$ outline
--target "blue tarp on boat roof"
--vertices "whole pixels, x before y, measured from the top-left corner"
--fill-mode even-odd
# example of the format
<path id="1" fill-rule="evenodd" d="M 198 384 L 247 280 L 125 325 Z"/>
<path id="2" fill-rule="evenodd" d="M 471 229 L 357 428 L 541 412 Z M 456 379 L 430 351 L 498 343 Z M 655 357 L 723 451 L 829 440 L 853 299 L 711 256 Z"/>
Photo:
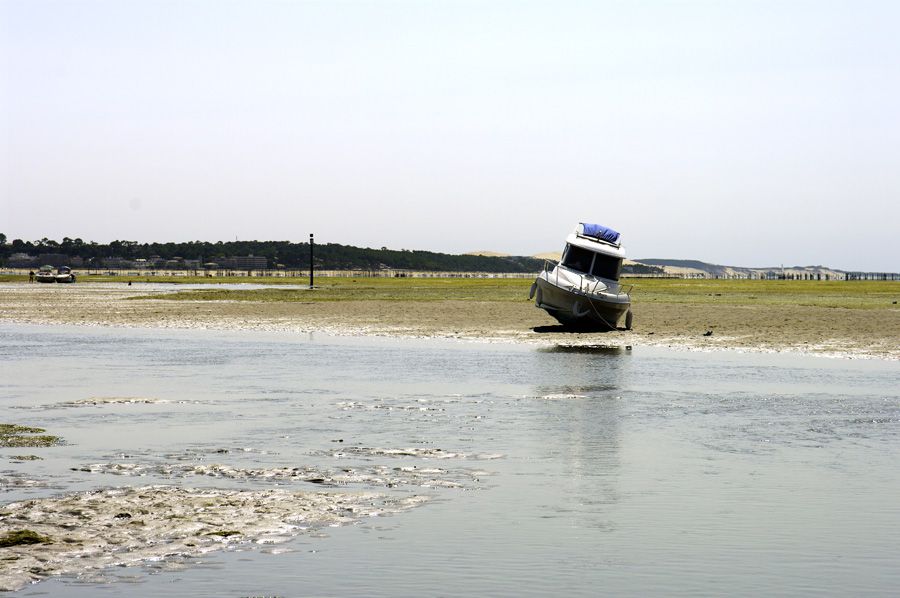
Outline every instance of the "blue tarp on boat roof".
<path id="1" fill-rule="evenodd" d="M 610 228 L 598 224 L 584 223 L 580 223 L 582 228 L 581 234 L 584 236 L 596 238 L 611 243 L 616 244 L 618 241 L 620 233 Z"/>

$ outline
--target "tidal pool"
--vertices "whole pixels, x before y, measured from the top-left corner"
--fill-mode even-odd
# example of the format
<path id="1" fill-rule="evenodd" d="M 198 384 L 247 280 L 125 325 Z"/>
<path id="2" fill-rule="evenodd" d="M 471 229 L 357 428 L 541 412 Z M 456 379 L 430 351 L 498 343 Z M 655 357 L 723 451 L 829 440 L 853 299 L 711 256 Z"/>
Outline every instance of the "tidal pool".
<path id="1" fill-rule="evenodd" d="M 60 446 L 0 449 L 0 534 L 23 527 L 13 512 L 47 527 L 84 554 L 53 570 L 48 557 L 70 558 L 57 542 L 45 548 L 45 571 L 31 574 L 45 580 L 17 591 L 21 596 L 372 596 L 723 595 L 892 595 L 900 583 L 900 501 L 900 365 L 896 362 L 592 347 L 548 347 L 279 334 L 0 325 L 0 423 L 39 427 L 63 440 Z M 108 545 L 92 554 L 90 528 L 106 525 Z M 0 576 L 17 562 L 0 554 Z"/>

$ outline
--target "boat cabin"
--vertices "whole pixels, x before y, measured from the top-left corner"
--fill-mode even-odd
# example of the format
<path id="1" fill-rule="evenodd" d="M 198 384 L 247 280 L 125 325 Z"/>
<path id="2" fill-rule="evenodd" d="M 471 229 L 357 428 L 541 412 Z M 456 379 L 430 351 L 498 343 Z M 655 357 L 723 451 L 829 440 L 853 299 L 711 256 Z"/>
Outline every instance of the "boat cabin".
<path id="1" fill-rule="evenodd" d="M 563 254 L 561 263 L 564 267 L 577 272 L 615 281 L 619 281 L 623 259 L 618 257 L 595 252 L 577 245 L 567 244 Z"/>
<path id="2" fill-rule="evenodd" d="M 619 281 L 625 253 L 618 242 L 619 233 L 598 225 L 580 224 L 576 231 L 568 236 L 561 260 L 560 265 L 570 270 L 581 274 L 614 281 Z"/>

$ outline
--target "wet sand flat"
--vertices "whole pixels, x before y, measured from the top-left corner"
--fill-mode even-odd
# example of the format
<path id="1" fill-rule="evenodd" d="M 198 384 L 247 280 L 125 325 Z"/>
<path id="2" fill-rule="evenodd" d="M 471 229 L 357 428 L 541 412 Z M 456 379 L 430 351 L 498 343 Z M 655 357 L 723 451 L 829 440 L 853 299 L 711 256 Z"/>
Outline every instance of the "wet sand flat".
<path id="1" fill-rule="evenodd" d="M 696 292 L 693 296 L 668 296 L 650 291 L 634 294 L 635 330 L 606 333 L 574 333 L 563 330 L 551 317 L 528 301 L 526 281 L 515 281 L 522 288 L 510 287 L 507 280 L 497 300 L 479 300 L 489 293 L 458 298 L 456 293 L 435 291 L 425 287 L 424 300 L 380 298 L 378 293 L 348 292 L 346 301 L 340 297 L 341 288 L 322 291 L 338 294 L 338 300 L 321 300 L 320 290 L 300 292 L 281 298 L 237 292 L 233 301 L 228 293 L 184 295 L 179 285 L 104 283 L 81 283 L 74 285 L 0 284 L 0 319 L 10 322 L 138 327 L 323 332 L 331 334 L 445 338 L 524 343 L 559 343 L 664 346 L 691 349 L 726 349 L 773 352 L 787 351 L 846 357 L 900 358 L 900 308 L 886 296 L 878 299 L 883 305 L 859 309 L 828 305 L 827 297 L 820 306 L 802 296 L 780 298 L 778 304 L 747 301 L 718 301 L 715 293 Z"/>

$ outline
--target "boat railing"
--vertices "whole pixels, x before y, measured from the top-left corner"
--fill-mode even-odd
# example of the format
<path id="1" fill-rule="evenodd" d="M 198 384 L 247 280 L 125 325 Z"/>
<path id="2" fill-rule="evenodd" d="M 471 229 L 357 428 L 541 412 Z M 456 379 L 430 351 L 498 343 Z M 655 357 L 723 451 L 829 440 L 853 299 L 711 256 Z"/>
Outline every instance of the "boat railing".
<path id="1" fill-rule="evenodd" d="M 588 295 L 594 295 L 598 296 L 602 294 L 619 296 L 624 295 L 630 295 L 634 285 L 624 285 L 617 282 L 606 279 L 602 279 L 592 276 L 588 276 L 580 272 L 566 268 L 566 272 L 577 277 L 578 283 L 573 285 L 570 281 L 565 281 L 565 286 L 571 285 L 572 289 Z M 544 260 L 543 272 L 546 272 L 545 278 L 557 286 L 562 287 L 560 283 L 558 263 L 551 260 Z M 551 276 L 556 279 L 551 280 Z"/>

